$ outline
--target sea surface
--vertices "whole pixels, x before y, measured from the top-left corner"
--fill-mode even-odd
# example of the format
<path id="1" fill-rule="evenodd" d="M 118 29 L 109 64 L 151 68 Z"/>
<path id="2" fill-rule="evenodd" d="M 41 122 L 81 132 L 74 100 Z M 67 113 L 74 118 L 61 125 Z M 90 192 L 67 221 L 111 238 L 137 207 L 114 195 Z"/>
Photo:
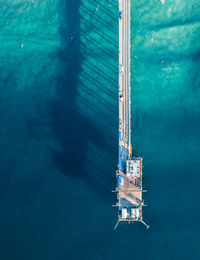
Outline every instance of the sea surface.
<path id="1" fill-rule="evenodd" d="M 115 175 L 118 155 L 118 1 L 106 0 L 0 0 L 0 260 L 115 260 L 128 259 L 173 260 L 200 259 L 200 85 L 200 0 L 131 0 L 131 34 L 132 138 L 134 154 L 143 157 L 143 187 L 149 190 L 144 196 L 145 202 L 148 206 L 143 209 L 144 219 L 151 227 L 148 231 L 141 223 L 129 224 L 119 224 L 117 230 L 113 230 L 117 220 L 117 209 L 110 206 L 116 202 L 116 194 L 112 193 L 116 183 Z"/>

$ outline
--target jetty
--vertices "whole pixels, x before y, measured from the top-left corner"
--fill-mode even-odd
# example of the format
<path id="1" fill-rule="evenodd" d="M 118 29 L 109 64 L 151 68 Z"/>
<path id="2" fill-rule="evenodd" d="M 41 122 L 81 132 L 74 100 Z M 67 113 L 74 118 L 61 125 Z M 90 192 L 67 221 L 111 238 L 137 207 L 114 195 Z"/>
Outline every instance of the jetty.
<path id="1" fill-rule="evenodd" d="M 150 227 L 143 220 L 143 214 L 142 210 L 144 205 L 143 197 L 142 196 L 144 191 L 142 185 L 142 179 L 143 175 L 142 170 L 143 169 L 141 157 L 136 157 L 132 156 L 131 133 L 131 91 L 130 76 L 131 78 L 130 65 L 131 61 L 130 56 L 130 33 L 131 35 L 130 22 L 131 18 L 130 11 L 130 0 L 119 0 L 119 144 L 118 167 L 116 172 L 117 182 L 116 190 L 113 191 L 117 193 L 117 202 L 115 206 L 118 208 L 118 220 L 115 229 L 120 221 L 131 223 L 137 221 L 141 222 L 148 228 Z"/>

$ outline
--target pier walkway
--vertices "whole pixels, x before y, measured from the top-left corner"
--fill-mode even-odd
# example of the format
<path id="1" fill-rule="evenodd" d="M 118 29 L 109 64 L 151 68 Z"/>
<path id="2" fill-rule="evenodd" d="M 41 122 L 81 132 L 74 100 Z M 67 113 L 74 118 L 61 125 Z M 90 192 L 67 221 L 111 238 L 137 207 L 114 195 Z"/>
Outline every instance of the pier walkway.
<path id="1" fill-rule="evenodd" d="M 131 92 L 130 75 L 131 77 L 130 68 L 130 36 L 131 32 L 130 27 L 130 0 L 119 0 L 119 147 L 118 170 L 116 171 L 117 179 L 117 185 L 116 189 L 118 202 L 114 206 L 118 206 L 118 220 L 117 225 L 121 221 L 128 221 L 129 223 L 133 221 L 139 221 L 146 225 L 147 229 L 150 227 L 144 223 L 142 216 L 142 208 L 144 205 L 142 198 L 143 189 L 142 188 L 142 157 L 132 157 L 131 134 Z"/>

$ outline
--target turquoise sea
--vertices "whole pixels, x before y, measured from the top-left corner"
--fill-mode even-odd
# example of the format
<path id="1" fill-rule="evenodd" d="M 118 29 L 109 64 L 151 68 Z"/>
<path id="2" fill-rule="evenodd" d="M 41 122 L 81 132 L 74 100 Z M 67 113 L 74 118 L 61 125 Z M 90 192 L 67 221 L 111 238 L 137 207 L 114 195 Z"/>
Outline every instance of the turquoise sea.
<path id="1" fill-rule="evenodd" d="M 115 194 L 111 192 L 115 187 L 115 175 L 118 153 L 118 1 L 104 0 L 0 0 L 0 260 L 108 260 L 117 259 L 173 260 L 200 259 L 200 130 L 200 0 L 132 0 L 131 40 L 132 124 L 132 139 L 134 154 L 143 157 L 144 169 L 144 187 L 150 190 L 143 194 L 147 205 L 144 209 L 144 220 L 152 227 L 148 230 L 141 224 L 119 224 L 117 230 L 112 230 L 117 220 L 117 210 L 110 206 L 116 202 Z"/>

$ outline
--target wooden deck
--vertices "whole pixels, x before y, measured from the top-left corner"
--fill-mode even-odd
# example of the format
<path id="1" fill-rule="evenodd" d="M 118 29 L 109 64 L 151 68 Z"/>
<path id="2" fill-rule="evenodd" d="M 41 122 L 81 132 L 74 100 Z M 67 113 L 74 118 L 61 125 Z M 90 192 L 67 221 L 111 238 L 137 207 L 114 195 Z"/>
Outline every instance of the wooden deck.
<path id="1" fill-rule="evenodd" d="M 124 37 L 124 33 L 130 33 L 130 25 L 129 20 L 127 21 L 124 26 L 123 21 L 125 19 L 119 19 L 119 137 L 119 148 L 121 153 L 121 148 L 126 149 L 124 154 L 123 159 L 121 154 L 119 156 L 119 166 L 122 160 L 124 165 L 126 162 L 126 166 L 121 166 L 123 167 L 118 166 L 117 174 L 118 184 L 116 190 L 118 197 L 118 203 L 113 206 L 118 206 L 118 221 L 115 227 L 116 228 L 119 222 L 122 221 L 130 222 L 135 221 L 139 221 L 143 223 L 148 229 L 150 227 L 143 221 L 142 210 L 144 204 L 142 194 L 143 196 L 142 185 L 142 158 L 132 158 L 131 133 L 131 111 L 130 72 L 130 60 L 127 64 L 127 58 L 124 62 L 124 57 L 123 55 L 128 55 L 128 59 L 130 59 L 130 50 L 130 45 L 127 52 L 125 49 L 125 54 L 123 52 L 124 46 L 127 46 L 124 42 L 126 40 L 129 44 L 130 38 Z M 123 15 L 126 19 L 131 19 L 130 14 L 125 7 L 125 2 L 123 0 L 119 0 L 119 12 L 123 11 L 122 17 Z M 127 81 L 124 80 L 124 75 L 127 76 L 127 72 L 129 76 Z M 125 25 L 129 24 L 129 28 L 126 30 Z M 128 120 L 130 121 L 127 121 L 127 113 L 129 113 Z M 119 184 L 120 177 L 123 181 Z M 129 128 L 127 133 L 127 123 Z"/>
<path id="2" fill-rule="evenodd" d="M 118 172 L 118 177 L 121 176 L 123 177 L 123 183 L 122 185 L 117 187 L 116 190 L 119 192 L 118 199 L 119 210 L 123 208 L 127 208 L 128 210 L 128 215 L 127 219 L 121 218 L 120 213 L 119 216 L 119 221 L 137 221 L 142 219 L 142 206 L 144 205 L 142 195 L 142 158 L 137 158 L 137 160 L 140 160 L 140 176 L 138 177 L 127 177 L 127 175 L 121 171 Z M 139 219 L 133 218 L 131 216 L 129 211 L 133 208 L 138 208 L 139 210 Z"/>

